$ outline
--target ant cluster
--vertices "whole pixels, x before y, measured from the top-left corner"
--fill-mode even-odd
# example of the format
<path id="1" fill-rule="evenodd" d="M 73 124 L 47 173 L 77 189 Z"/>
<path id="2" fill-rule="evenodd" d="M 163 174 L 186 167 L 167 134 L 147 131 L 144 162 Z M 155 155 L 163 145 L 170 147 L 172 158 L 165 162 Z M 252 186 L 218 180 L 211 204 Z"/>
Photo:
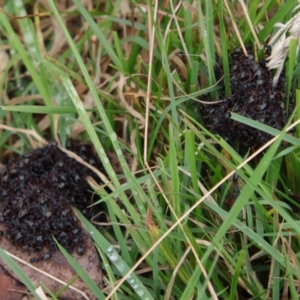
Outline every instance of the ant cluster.
<path id="1" fill-rule="evenodd" d="M 86 177 L 90 176 L 98 181 L 96 174 L 88 168 L 69 156 L 58 148 L 56 142 L 51 142 L 46 147 L 37 149 L 17 159 L 12 159 L 0 173 L 0 222 L 5 226 L 5 231 L 1 233 L 15 245 L 26 249 L 29 253 L 36 252 L 46 249 L 47 253 L 41 254 L 37 257 L 31 258 L 32 263 L 50 258 L 52 252 L 56 251 L 57 247 L 53 237 L 69 252 L 75 249 L 80 256 L 84 253 L 84 235 L 78 220 L 73 211 L 71 205 L 73 205 L 82 211 L 85 216 L 90 217 L 92 213 L 91 209 L 86 208 L 92 203 L 92 195 Z M 77 154 L 84 160 L 102 172 L 105 171 L 92 146 L 71 140 L 69 140 L 66 148 Z"/>
<path id="2" fill-rule="evenodd" d="M 245 56 L 241 48 L 237 48 L 231 55 L 230 64 L 230 71 L 232 95 L 228 98 L 223 98 L 221 103 L 210 105 L 202 105 L 200 109 L 207 128 L 213 133 L 219 134 L 230 144 L 236 148 L 242 153 L 247 152 L 249 148 L 257 149 L 267 141 L 270 137 L 268 134 L 232 120 L 230 117 L 230 112 L 234 112 L 241 115 L 280 130 L 286 125 L 288 115 L 292 108 L 292 104 L 286 112 L 285 105 L 286 98 L 284 77 L 281 76 L 276 86 L 273 85 L 273 80 L 271 72 L 267 68 L 264 60 L 258 62 L 255 60 L 253 52 L 251 48 L 247 48 L 248 57 Z"/>

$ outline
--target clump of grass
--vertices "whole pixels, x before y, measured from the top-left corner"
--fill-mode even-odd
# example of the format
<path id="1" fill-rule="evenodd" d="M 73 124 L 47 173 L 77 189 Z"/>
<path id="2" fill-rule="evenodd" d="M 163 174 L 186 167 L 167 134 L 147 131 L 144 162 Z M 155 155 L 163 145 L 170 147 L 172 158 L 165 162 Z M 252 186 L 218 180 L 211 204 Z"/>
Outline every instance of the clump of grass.
<path id="1" fill-rule="evenodd" d="M 293 118 L 281 132 L 233 114 L 235 120 L 264 131 L 275 137 L 247 158 L 241 156 L 221 138 L 208 131 L 201 122 L 197 107 L 209 92 L 213 101 L 219 94 L 214 69 L 219 56 L 223 66 L 225 91 L 227 97 L 231 92 L 228 54 L 237 47 L 250 44 L 256 47 L 267 43 L 276 31 L 275 22 L 284 22 L 292 17 L 296 1 L 267 1 L 258 7 L 256 1 L 250 1 L 246 10 L 242 2 L 217 1 L 216 5 L 198 0 L 196 4 L 167 2 L 165 6 L 128 2 L 130 9 L 118 10 L 119 0 L 114 6 L 102 1 L 95 1 L 93 7 L 85 8 L 79 0 L 75 0 L 72 7 L 58 8 L 52 0 L 46 6 L 34 6 L 29 0 L 28 7 L 34 8 L 34 16 L 14 20 L 20 27 L 19 32 L 13 28 L 8 16 L 22 16 L 25 8 L 7 3 L 0 14 L 2 47 L 11 54 L 1 77 L 3 99 L 0 126 L 3 131 L 0 139 L 1 153 L 4 160 L 37 145 L 38 140 L 32 133 L 64 143 L 70 135 L 93 143 L 110 179 L 110 192 L 94 185 L 100 202 L 105 203 L 112 230 L 93 224 L 78 213 L 93 239 L 103 262 L 104 274 L 104 290 L 100 293 L 65 251 L 61 249 L 71 264 L 99 299 L 109 298 L 120 299 L 234 299 L 238 298 L 279 299 L 285 295 L 296 300 L 299 287 L 298 257 L 299 247 L 297 240 L 300 230 L 297 210 L 299 206 L 293 199 L 298 196 L 299 149 L 298 131 L 299 109 L 295 110 Z M 291 50 L 286 66 L 288 88 L 293 94 L 298 85 L 296 52 Z M 125 181 L 117 177 L 111 162 L 103 150 L 108 149 L 115 153 L 124 174 Z M 21 281 L 34 293 L 34 288 L 23 273 L 0 250 L 0 255 L 18 275 Z M 239 193 L 230 207 L 225 206 L 234 187 L 231 179 L 234 172 L 239 175 Z M 129 166 L 125 157 L 129 152 L 134 162 Z M 263 150 L 265 155 L 255 162 L 256 155 Z M 296 127 L 295 137 L 286 132 Z M 35 131 L 20 131 L 29 128 Z"/>

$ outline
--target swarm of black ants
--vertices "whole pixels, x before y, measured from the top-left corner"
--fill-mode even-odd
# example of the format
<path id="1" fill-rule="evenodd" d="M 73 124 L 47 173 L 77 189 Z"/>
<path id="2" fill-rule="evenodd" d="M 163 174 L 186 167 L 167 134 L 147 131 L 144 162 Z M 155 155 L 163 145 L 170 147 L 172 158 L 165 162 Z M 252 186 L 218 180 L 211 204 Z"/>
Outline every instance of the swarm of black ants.
<path id="1" fill-rule="evenodd" d="M 29 253 L 39 253 L 29 261 L 33 263 L 50 258 L 52 253 L 58 249 L 53 237 L 69 252 L 76 251 L 78 255 L 84 254 L 84 236 L 78 220 L 71 207 L 73 205 L 82 211 L 85 216 L 90 217 L 91 210 L 86 207 L 92 204 L 92 195 L 86 177 L 90 176 L 99 182 L 99 179 L 93 171 L 59 149 L 55 142 L 51 142 L 46 147 L 37 149 L 24 155 L 19 158 L 10 160 L 2 171 L 0 179 L 0 221 L 6 229 L 1 235 L 5 235 L 13 245 L 21 247 Z M 71 140 L 67 144 L 66 148 L 77 154 L 84 160 L 104 173 L 103 167 L 92 146 Z"/>
<path id="2" fill-rule="evenodd" d="M 247 47 L 248 56 L 245 55 L 241 48 L 237 48 L 232 54 L 230 60 L 231 96 L 227 98 L 223 97 L 222 102 L 211 105 L 201 105 L 200 110 L 207 128 L 212 132 L 220 135 L 240 153 L 244 155 L 249 149 L 256 150 L 271 138 L 269 134 L 235 121 L 231 119 L 230 112 L 234 112 L 241 115 L 260 122 L 280 130 L 285 126 L 288 116 L 291 112 L 294 104 L 292 99 L 290 99 L 290 107 L 286 109 L 285 104 L 287 97 L 285 90 L 285 83 L 284 76 L 281 75 L 276 86 L 273 85 L 273 77 L 266 65 L 265 59 L 256 62 L 254 53 L 251 47 Z M 265 47 L 265 55 L 269 54 L 271 48 Z M 222 74 L 217 74 L 220 78 Z"/>

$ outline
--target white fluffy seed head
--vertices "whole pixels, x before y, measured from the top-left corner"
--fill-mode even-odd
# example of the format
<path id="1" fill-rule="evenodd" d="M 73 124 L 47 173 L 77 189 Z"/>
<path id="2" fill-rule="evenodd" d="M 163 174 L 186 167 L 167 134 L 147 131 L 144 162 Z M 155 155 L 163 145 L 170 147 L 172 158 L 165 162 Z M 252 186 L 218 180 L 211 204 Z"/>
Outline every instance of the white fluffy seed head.
<path id="1" fill-rule="evenodd" d="M 269 43 L 272 47 L 271 55 L 267 58 L 268 62 L 266 65 L 270 69 L 277 69 L 277 70 L 274 76 L 273 81 L 274 86 L 276 86 L 280 75 L 284 66 L 285 61 L 289 51 L 289 46 L 292 39 L 297 39 L 298 43 L 297 48 L 297 54 L 298 54 L 300 42 L 300 12 L 296 13 L 286 24 L 278 23 L 274 26 L 280 29 L 277 32 L 272 38 Z M 300 1 L 298 1 L 299 5 L 295 6 L 294 12 L 300 9 Z"/>

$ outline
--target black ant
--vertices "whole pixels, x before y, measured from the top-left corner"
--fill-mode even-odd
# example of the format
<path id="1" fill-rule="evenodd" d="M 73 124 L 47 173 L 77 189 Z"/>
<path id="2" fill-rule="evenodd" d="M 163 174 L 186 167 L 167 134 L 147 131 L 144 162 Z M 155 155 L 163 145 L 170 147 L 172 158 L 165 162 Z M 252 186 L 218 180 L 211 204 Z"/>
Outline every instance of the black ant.
<path id="1" fill-rule="evenodd" d="M 240 193 L 239 180 L 239 175 L 236 173 L 234 173 L 232 177 L 232 181 L 231 186 L 233 192 L 226 198 L 224 203 L 228 206 L 231 207 L 234 205 L 235 201 L 238 197 Z"/>
<path id="2" fill-rule="evenodd" d="M 77 250 L 77 254 L 81 256 L 82 254 L 83 256 L 84 251 L 84 247 L 81 245 Z"/>
<path id="3" fill-rule="evenodd" d="M 37 262 L 50 259 L 51 255 L 50 253 L 45 253 L 43 254 L 38 257 L 34 257 L 30 259 L 30 263 L 37 263 Z"/>

